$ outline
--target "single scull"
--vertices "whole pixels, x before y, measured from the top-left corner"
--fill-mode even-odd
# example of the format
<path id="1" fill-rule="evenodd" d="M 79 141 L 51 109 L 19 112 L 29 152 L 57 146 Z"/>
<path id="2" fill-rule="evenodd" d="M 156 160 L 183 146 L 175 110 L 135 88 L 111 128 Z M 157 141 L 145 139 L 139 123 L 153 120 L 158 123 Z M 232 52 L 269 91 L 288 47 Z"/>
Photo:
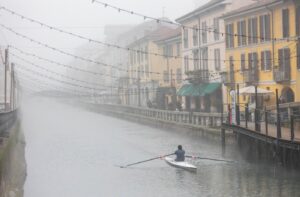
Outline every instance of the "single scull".
<path id="1" fill-rule="evenodd" d="M 165 157 L 165 159 L 166 163 L 172 166 L 179 168 L 181 168 L 186 170 L 195 172 L 197 169 L 197 167 L 196 166 L 185 161 L 181 162 L 178 162 L 173 159 L 174 158 L 169 157 Z"/>

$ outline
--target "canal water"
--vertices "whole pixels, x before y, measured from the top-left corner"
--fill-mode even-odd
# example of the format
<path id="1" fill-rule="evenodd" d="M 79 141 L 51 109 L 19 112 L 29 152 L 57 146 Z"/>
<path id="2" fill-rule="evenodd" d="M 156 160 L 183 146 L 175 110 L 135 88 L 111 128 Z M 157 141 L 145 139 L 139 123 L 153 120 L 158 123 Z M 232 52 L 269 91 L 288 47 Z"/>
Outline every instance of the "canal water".
<path id="1" fill-rule="evenodd" d="M 208 157 L 221 158 L 221 150 L 219 144 L 210 142 L 193 133 L 184 131 L 176 131 L 155 128 L 105 116 L 51 100 L 37 98 L 23 103 L 22 116 L 22 128 L 26 138 L 27 179 L 25 185 L 25 197 L 143 197 L 158 197 L 229 196 L 237 197 L 244 196 L 300 196 L 300 177 L 298 173 L 263 165 L 254 165 L 240 160 L 234 164 L 210 161 L 195 161 L 198 168 L 197 174 L 168 166 L 163 160 L 157 160 L 123 169 L 117 166 L 173 152 L 178 144 L 182 144 L 188 154 Z M 235 159 L 238 153 L 229 149 L 229 159 Z"/>

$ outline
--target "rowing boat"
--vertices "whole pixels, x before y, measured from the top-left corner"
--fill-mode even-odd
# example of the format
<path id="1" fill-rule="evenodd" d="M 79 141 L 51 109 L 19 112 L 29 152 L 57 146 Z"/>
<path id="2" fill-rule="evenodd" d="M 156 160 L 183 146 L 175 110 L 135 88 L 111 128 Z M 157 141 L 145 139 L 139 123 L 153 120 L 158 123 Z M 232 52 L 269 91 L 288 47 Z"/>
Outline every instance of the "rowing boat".
<path id="1" fill-rule="evenodd" d="M 197 167 L 196 166 L 185 161 L 181 162 L 178 162 L 173 159 L 174 158 L 169 157 L 165 157 L 165 159 L 166 163 L 174 167 L 175 167 L 183 169 L 190 171 L 196 171 L 197 169 Z"/>

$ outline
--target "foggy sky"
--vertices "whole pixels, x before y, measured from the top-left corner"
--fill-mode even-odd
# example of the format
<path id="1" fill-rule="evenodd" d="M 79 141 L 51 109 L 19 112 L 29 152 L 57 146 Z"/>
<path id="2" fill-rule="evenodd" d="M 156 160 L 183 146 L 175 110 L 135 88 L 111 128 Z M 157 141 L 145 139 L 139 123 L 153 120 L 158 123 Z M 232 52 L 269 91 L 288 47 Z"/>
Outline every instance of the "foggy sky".
<path id="1" fill-rule="evenodd" d="M 105 8 L 101 5 L 96 3 L 92 3 L 91 0 L 1 0 L 0 5 L 23 15 L 37 20 L 49 25 L 57 27 L 87 37 L 100 40 L 104 40 L 103 31 L 105 25 L 111 25 L 128 24 L 133 25 L 145 22 L 142 18 L 124 13 L 120 13 L 110 8 Z M 19 18 L 2 11 L 0 13 L 0 23 L 12 28 L 16 31 L 33 38 L 38 41 L 45 43 L 65 51 L 72 53 L 79 47 L 87 43 L 86 41 L 56 32 Z M 209 0 L 153 0 L 149 1 L 143 0 L 102 0 L 115 6 L 158 18 L 164 16 L 174 20 L 179 17 L 196 8 L 196 4 L 206 3 Z M 72 62 L 72 58 L 52 51 L 18 37 L 0 27 L 0 44 L 2 51 L 7 44 L 16 46 L 21 49 L 48 58 L 66 63 Z M 36 62 L 44 66 L 49 67 L 44 63 Z M 31 61 L 37 61 L 33 59 Z"/>

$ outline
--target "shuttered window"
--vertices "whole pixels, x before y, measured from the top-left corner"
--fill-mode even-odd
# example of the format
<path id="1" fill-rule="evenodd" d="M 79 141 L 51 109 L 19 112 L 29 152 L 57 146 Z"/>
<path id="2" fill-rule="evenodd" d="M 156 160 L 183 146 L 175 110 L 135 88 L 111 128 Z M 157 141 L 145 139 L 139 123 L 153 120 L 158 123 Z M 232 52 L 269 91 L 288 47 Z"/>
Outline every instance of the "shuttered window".
<path id="1" fill-rule="evenodd" d="M 256 16 L 255 18 L 252 18 L 248 19 L 248 44 L 256 44 L 258 40 L 257 38 L 258 36 L 258 24 Z"/>
<path id="2" fill-rule="evenodd" d="M 193 52 L 193 56 L 194 70 L 199 70 L 199 60 L 200 62 L 199 57 L 199 50 L 194 50 Z"/>
<path id="3" fill-rule="evenodd" d="M 296 32 L 297 36 L 300 36 L 300 7 L 299 5 L 296 9 L 296 21 L 295 19 L 296 27 Z"/>
<path id="4" fill-rule="evenodd" d="M 188 29 L 184 29 L 184 36 L 183 40 L 184 44 L 184 48 L 188 48 L 189 44 L 188 46 Z"/>
<path id="5" fill-rule="evenodd" d="M 220 40 L 219 39 L 220 32 L 219 34 L 220 31 L 219 24 L 219 19 L 218 18 L 214 18 L 214 40 L 216 41 Z"/>
<path id="6" fill-rule="evenodd" d="M 245 58 L 245 54 L 241 54 L 241 67 L 240 68 L 242 72 L 245 70 L 245 65 L 246 61 Z"/>
<path id="7" fill-rule="evenodd" d="M 177 77 L 176 76 L 177 83 L 181 83 L 182 81 L 182 72 L 180 68 L 178 69 L 177 70 L 176 75 Z"/>
<path id="8" fill-rule="evenodd" d="M 288 38 L 290 33 L 289 28 L 289 9 L 283 9 L 282 12 L 282 22 L 283 38 Z"/>
<path id="9" fill-rule="evenodd" d="M 221 62 L 220 57 L 220 49 L 214 49 L 214 54 L 215 68 L 216 71 L 219 71 L 220 69 Z"/>
<path id="10" fill-rule="evenodd" d="M 289 48 L 285 48 L 283 49 L 279 49 L 278 52 L 279 58 L 278 56 L 279 66 L 280 71 L 281 71 L 285 72 L 283 71 L 289 72 L 290 70 L 290 50 Z"/>
<path id="11" fill-rule="evenodd" d="M 233 24 L 230 24 L 226 25 L 226 47 L 229 48 L 233 48 L 234 46 L 234 28 Z"/>
<path id="12" fill-rule="evenodd" d="M 203 70 L 207 70 L 208 68 L 208 48 L 206 47 L 202 49 L 201 50 L 201 54 L 202 64 L 202 68 Z"/>
<path id="13" fill-rule="evenodd" d="M 237 24 L 238 32 L 238 46 L 242 46 L 246 45 L 246 23 L 244 19 L 243 21 L 239 21 Z"/>
<path id="14" fill-rule="evenodd" d="M 262 51 L 261 54 L 261 70 L 265 71 L 269 71 L 271 68 L 271 62 L 272 64 L 271 57 L 271 51 Z"/>
<path id="15" fill-rule="evenodd" d="M 270 19 L 270 15 L 268 14 L 269 15 L 264 15 L 260 16 L 260 38 L 261 42 L 270 41 L 271 35 Z"/>
<path id="16" fill-rule="evenodd" d="M 297 69 L 300 69 L 300 41 L 298 41 L 297 46 Z"/>
<path id="17" fill-rule="evenodd" d="M 249 53 L 248 56 L 248 69 L 251 70 L 256 70 L 258 65 L 258 58 L 257 53 Z"/>
<path id="18" fill-rule="evenodd" d="M 206 22 L 202 22 L 202 42 L 203 44 L 207 43 L 207 27 Z"/>
<path id="19" fill-rule="evenodd" d="M 198 28 L 199 27 L 195 26 L 193 28 L 193 46 L 197 46 L 198 44 Z"/>
<path id="20" fill-rule="evenodd" d="M 185 73 L 189 71 L 189 57 L 188 56 L 184 56 L 184 63 Z"/>

